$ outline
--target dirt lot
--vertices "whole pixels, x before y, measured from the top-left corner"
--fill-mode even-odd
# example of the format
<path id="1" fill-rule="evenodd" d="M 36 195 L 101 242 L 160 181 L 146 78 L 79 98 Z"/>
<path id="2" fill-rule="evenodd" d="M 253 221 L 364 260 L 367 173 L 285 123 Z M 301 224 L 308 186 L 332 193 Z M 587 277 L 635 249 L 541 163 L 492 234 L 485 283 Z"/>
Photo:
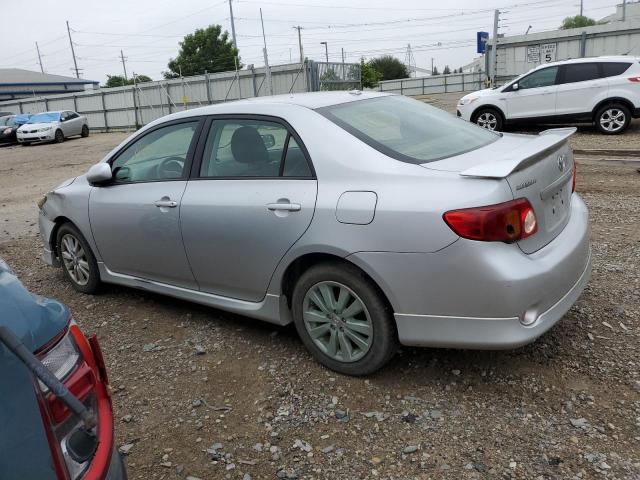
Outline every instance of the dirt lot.
<path id="1" fill-rule="evenodd" d="M 341 479 L 503 478 L 576 479 L 601 478 L 640 479 L 640 176 L 636 159 L 613 159 L 590 155 L 580 158 L 578 188 L 591 210 L 594 269 L 591 283 L 577 304 L 556 327 L 530 346 L 513 351 L 493 352 L 404 348 L 385 370 L 365 380 L 335 375 L 310 359 L 292 328 L 280 329 L 246 318 L 147 293 L 119 287 L 106 287 L 99 296 L 84 296 L 73 291 L 60 272 L 41 263 L 34 200 L 67 177 L 81 173 L 124 138 L 125 134 L 97 134 L 58 145 L 0 148 L 0 252 L 32 291 L 59 299 L 69 305 L 85 332 L 97 331 L 107 360 L 114 396 L 118 447 L 123 446 L 131 479 L 177 479 L 192 476 L 204 479 L 294 478 Z M 574 148 L 640 148 L 640 127 L 637 123 L 629 134 L 611 139 L 584 128 L 572 140 Z"/>

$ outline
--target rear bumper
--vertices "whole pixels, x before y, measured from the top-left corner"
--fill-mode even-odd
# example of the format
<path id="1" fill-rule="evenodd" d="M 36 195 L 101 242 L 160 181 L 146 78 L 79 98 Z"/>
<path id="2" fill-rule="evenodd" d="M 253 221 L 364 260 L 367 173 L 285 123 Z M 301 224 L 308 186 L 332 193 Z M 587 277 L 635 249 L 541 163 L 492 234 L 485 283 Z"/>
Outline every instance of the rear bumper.
<path id="1" fill-rule="evenodd" d="M 106 475 L 104 480 L 127 480 L 127 475 L 125 466 L 121 456 L 118 451 L 114 448 Z"/>
<path id="2" fill-rule="evenodd" d="M 588 212 L 580 197 L 573 194 L 570 220 L 560 234 L 546 246 L 531 254 L 524 254 L 516 244 L 509 245 L 495 242 L 478 242 L 460 239 L 439 252 L 427 254 L 407 253 L 362 252 L 348 257 L 368 273 L 386 294 L 394 310 L 400 342 L 406 345 L 489 349 L 514 348 L 532 341 L 554 325 L 566 313 L 582 292 L 590 277 L 591 257 L 589 242 Z"/>
<path id="3" fill-rule="evenodd" d="M 443 316 L 413 315 L 395 314 L 400 342 L 405 345 L 486 349 L 503 349 L 516 348 L 532 342 L 556 324 L 566 313 L 577 300 L 588 282 L 591 274 L 591 255 L 589 255 L 588 263 L 580 277 L 567 293 L 550 308 L 538 315 L 533 324 L 526 326 L 522 324 L 519 317 L 508 318 L 449 317 Z"/>

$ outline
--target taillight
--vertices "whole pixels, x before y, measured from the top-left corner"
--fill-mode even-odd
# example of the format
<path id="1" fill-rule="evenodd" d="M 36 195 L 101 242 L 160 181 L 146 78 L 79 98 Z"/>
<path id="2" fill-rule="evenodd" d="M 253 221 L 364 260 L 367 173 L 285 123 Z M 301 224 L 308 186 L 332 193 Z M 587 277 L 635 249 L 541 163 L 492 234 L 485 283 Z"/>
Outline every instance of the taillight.
<path id="1" fill-rule="evenodd" d="M 575 192 L 576 188 L 577 170 L 577 165 L 575 159 L 573 163 L 572 174 L 572 193 Z"/>
<path id="2" fill-rule="evenodd" d="M 634 77 L 629 77 L 628 80 L 633 83 L 640 83 L 640 77 L 636 77 L 638 76 Z"/>
<path id="3" fill-rule="evenodd" d="M 107 377 L 102 356 L 97 340 L 88 341 L 72 319 L 69 329 L 59 341 L 38 354 L 41 361 L 69 390 L 85 407 L 98 415 L 98 425 L 91 434 L 86 431 L 82 419 L 72 413 L 64 402 L 55 396 L 45 385 L 38 381 L 37 387 L 40 391 L 40 403 L 51 450 L 58 471 L 61 466 L 66 471 L 58 472 L 58 477 L 74 480 L 80 478 L 100 478 L 101 474 L 95 475 L 96 471 L 103 473 L 110 457 L 113 440 L 112 435 L 113 423 L 109 393 L 103 381 Z"/>
<path id="4" fill-rule="evenodd" d="M 464 238 L 481 241 L 498 241 L 508 243 L 519 241 L 536 233 L 537 229 L 537 221 L 535 213 L 531 205 L 527 199 L 521 198 L 511 201 L 493 205 L 448 211 L 443 216 L 446 223 L 455 233 Z"/>

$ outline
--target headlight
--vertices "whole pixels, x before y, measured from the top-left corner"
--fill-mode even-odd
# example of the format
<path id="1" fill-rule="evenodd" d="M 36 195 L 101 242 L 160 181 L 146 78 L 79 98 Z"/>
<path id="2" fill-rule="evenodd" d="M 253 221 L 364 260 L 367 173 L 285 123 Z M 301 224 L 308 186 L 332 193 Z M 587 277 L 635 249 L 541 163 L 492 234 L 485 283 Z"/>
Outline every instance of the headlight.
<path id="1" fill-rule="evenodd" d="M 47 126 L 49 127 L 44 127 L 37 130 L 39 132 L 44 132 L 50 130 L 51 130 L 51 126 Z"/>
<path id="2" fill-rule="evenodd" d="M 460 99 L 459 104 L 460 105 L 465 105 L 473 103 L 479 97 L 472 97 L 468 98 L 464 98 Z"/>
<path id="3" fill-rule="evenodd" d="M 47 195 L 44 195 L 36 202 L 39 209 L 42 210 L 42 209 L 44 205 L 47 201 Z"/>
<path id="4" fill-rule="evenodd" d="M 10 128 L 6 129 L 3 132 L 3 134 L 7 135 L 11 133 L 12 129 Z"/>

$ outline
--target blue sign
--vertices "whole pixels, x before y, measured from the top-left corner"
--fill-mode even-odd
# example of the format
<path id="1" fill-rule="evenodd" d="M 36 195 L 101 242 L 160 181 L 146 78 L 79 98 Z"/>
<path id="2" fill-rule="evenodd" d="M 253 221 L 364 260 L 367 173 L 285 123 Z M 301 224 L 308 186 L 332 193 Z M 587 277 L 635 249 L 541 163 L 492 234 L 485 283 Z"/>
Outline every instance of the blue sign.
<path id="1" fill-rule="evenodd" d="M 480 31 L 481 32 L 477 32 L 477 53 L 485 53 L 486 49 L 486 45 L 488 41 L 489 37 L 489 33 Z"/>

